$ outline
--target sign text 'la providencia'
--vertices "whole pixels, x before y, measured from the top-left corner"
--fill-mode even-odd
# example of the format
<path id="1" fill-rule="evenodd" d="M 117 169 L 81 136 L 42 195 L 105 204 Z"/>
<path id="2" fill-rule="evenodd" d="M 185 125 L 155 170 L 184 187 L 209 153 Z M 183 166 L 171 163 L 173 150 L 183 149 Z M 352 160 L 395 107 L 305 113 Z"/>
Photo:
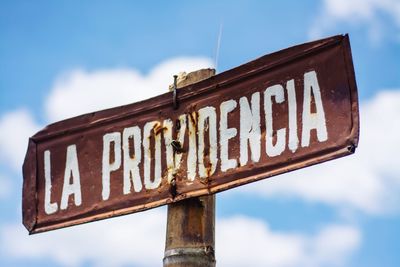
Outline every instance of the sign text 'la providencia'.
<path id="1" fill-rule="evenodd" d="M 31 233 L 35 233 L 147 209 L 191 197 L 210 194 L 289 171 L 353 153 L 358 141 L 358 111 L 357 94 L 348 36 L 337 36 L 294 47 L 271 54 L 179 90 L 178 95 L 179 109 L 173 110 L 171 93 L 129 105 L 87 114 L 50 125 L 31 138 L 24 166 L 23 222 Z"/>

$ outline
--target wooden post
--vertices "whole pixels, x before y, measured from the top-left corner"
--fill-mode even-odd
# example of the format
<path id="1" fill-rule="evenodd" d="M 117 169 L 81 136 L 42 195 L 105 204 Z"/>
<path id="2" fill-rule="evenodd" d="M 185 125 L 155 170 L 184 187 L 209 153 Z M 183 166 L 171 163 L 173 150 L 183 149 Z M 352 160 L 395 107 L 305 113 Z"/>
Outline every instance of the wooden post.
<path id="1" fill-rule="evenodd" d="M 165 250 L 163 262 L 164 267 L 214 267 L 216 262 L 214 250 L 215 244 L 215 195 L 191 198 L 168 205 L 167 229 Z M 188 74 L 182 73 L 178 76 L 177 85 L 178 88 L 210 77 L 216 74 L 214 69 L 202 69 Z"/>

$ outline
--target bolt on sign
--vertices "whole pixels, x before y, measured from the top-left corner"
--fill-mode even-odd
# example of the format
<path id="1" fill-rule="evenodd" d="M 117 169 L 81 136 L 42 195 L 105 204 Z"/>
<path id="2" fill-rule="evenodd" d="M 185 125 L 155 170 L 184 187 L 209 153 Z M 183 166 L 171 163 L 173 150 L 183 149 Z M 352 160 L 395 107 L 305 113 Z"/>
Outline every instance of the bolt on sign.
<path id="1" fill-rule="evenodd" d="M 174 110 L 172 92 L 137 103 L 87 114 L 51 124 L 30 138 L 23 169 L 23 223 L 31 234 L 144 210 L 188 198 L 214 193 L 353 153 L 358 142 L 359 125 L 357 91 L 348 35 L 341 35 L 300 45 L 270 54 L 197 83 L 181 88 L 178 93 L 179 106 Z"/>

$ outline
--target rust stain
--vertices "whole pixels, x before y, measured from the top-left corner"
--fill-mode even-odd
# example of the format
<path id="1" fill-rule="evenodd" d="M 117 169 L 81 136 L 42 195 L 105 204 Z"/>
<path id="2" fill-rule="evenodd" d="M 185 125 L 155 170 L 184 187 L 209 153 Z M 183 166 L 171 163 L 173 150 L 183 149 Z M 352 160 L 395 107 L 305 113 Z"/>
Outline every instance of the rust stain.
<path id="1" fill-rule="evenodd" d="M 187 113 L 188 116 L 190 120 L 193 124 L 197 126 L 198 117 L 199 115 L 197 111 L 195 110 L 196 111 L 191 111 Z M 189 110 L 193 110 L 196 106 L 192 106 L 194 105 L 190 106 Z"/>
<path id="2" fill-rule="evenodd" d="M 181 124 L 179 119 L 176 119 L 175 123 L 176 131 L 179 131 L 181 128 Z"/>
<path id="3" fill-rule="evenodd" d="M 209 178 L 211 175 L 213 167 L 212 163 L 210 163 L 208 167 L 206 167 L 207 178 Z"/>
<path id="4" fill-rule="evenodd" d="M 167 129 L 167 127 L 163 126 L 165 127 L 161 126 L 161 123 L 157 122 L 158 123 L 154 126 L 153 131 L 154 129 L 154 134 L 157 135 L 158 135 L 164 131 L 168 130 Z"/>

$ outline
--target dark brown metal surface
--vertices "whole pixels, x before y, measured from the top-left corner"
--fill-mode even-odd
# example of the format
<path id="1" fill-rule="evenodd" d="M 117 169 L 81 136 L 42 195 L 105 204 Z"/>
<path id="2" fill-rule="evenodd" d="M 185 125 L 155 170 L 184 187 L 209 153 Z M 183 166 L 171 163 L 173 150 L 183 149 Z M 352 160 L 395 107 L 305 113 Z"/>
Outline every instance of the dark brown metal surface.
<path id="1" fill-rule="evenodd" d="M 177 95 L 179 108 L 173 109 L 171 92 L 147 100 L 124 106 L 87 114 L 49 125 L 31 138 L 23 168 L 24 179 L 23 196 L 23 223 L 31 234 L 144 210 L 191 197 L 211 194 L 237 186 L 353 153 L 358 141 L 358 106 L 357 93 L 348 35 L 336 36 L 286 49 L 263 57 L 179 90 Z M 250 106 L 252 95 L 259 92 L 260 158 L 255 157 L 247 144 L 248 160 L 241 166 L 239 162 L 241 128 L 248 118 L 241 118 L 241 98 L 245 97 Z M 302 142 L 304 125 L 303 119 L 306 108 L 304 97 L 305 77 L 310 73 L 316 73 L 322 104 L 327 137 L 321 131 L 311 127 L 309 142 Z M 225 116 L 230 128 L 236 128 L 236 135 L 228 139 L 228 158 L 233 160 L 239 166 L 225 170 L 221 169 L 221 103 L 232 100 L 237 106 Z M 172 121 L 172 139 L 179 139 L 176 132 L 183 126 L 178 120 L 181 115 L 186 119 L 186 129 L 180 151 L 174 153 L 182 155 L 179 168 L 172 170 L 167 165 L 167 154 L 170 150 L 166 120 Z M 295 90 L 296 123 L 297 127 L 295 134 L 300 140 L 296 148 L 289 148 L 289 123 L 288 84 L 292 79 Z M 128 138 L 125 147 L 118 147 L 115 142 L 103 144 L 105 134 L 116 133 L 123 144 L 124 130 L 137 125 L 141 135 L 140 144 L 141 155 L 134 155 L 134 138 Z M 131 184 L 131 192 L 124 194 L 124 168 L 128 168 L 125 163 L 126 157 L 139 160 L 138 166 L 141 189 L 136 192 Z M 110 149 L 106 164 L 115 166 L 109 168 L 110 178 L 109 197 L 103 198 L 103 153 L 106 146 Z M 285 127 L 284 150 L 273 156 L 271 150 L 266 143 L 269 135 L 274 145 L 279 138 L 277 130 Z M 276 96 L 269 97 L 272 115 L 266 108 L 267 91 L 274 85 L 281 85 L 284 91 L 283 100 L 279 100 Z M 318 93 L 314 82 L 311 92 L 309 118 L 318 113 Z M 212 119 L 205 120 L 201 129 L 197 126 L 200 110 L 208 106 L 215 117 L 215 125 Z M 145 136 L 144 125 L 155 121 L 149 136 Z M 199 154 L 199 139 L 204 135 L 204 152 Z M 80 201 L 76 189 L 71 189 L 70 184 L 77 184 L 79 173 Z M 272 122 L 269 116 L 273 119 L 273 132 L 266 133 L 266 124 Z M 196 148 L 195 161 L 188 160 L 188 154 Z M 195 171 L 194 180 L 189 179 L 188 166 Z M 149 167 L 150 175 L 145 183 L 145 164 Z M 214 147 L 210 147 L 209 135 L 216 142 Z M 155 182 L 158 170 L 161 174 L 160 183 Z M 73 146 L 69 153 L 70 159 L 67 165 L 67 148 Z M 61 204 L 63 196 L 67 201 L 62 209 Z M 52 205 L 51 209 L 45 210 L 45 203 Z M 190 140 L 194 141 L 196 146 L 189 147 Z M 156 149 L 159 139 L 160 151 Z M 200 171 L 207 176 L 201 178 Z M 45 168 L 46 163 L 48 167 L 46 177 Z M 188 125 L 193 123 L 191 132 Z M 155 163 L 158 154 L 160 161 Z M 148 150 L 144 144 L 144 140 L 148 145 Z M 128 151 L 128 156 L 123 152 Z"/>

